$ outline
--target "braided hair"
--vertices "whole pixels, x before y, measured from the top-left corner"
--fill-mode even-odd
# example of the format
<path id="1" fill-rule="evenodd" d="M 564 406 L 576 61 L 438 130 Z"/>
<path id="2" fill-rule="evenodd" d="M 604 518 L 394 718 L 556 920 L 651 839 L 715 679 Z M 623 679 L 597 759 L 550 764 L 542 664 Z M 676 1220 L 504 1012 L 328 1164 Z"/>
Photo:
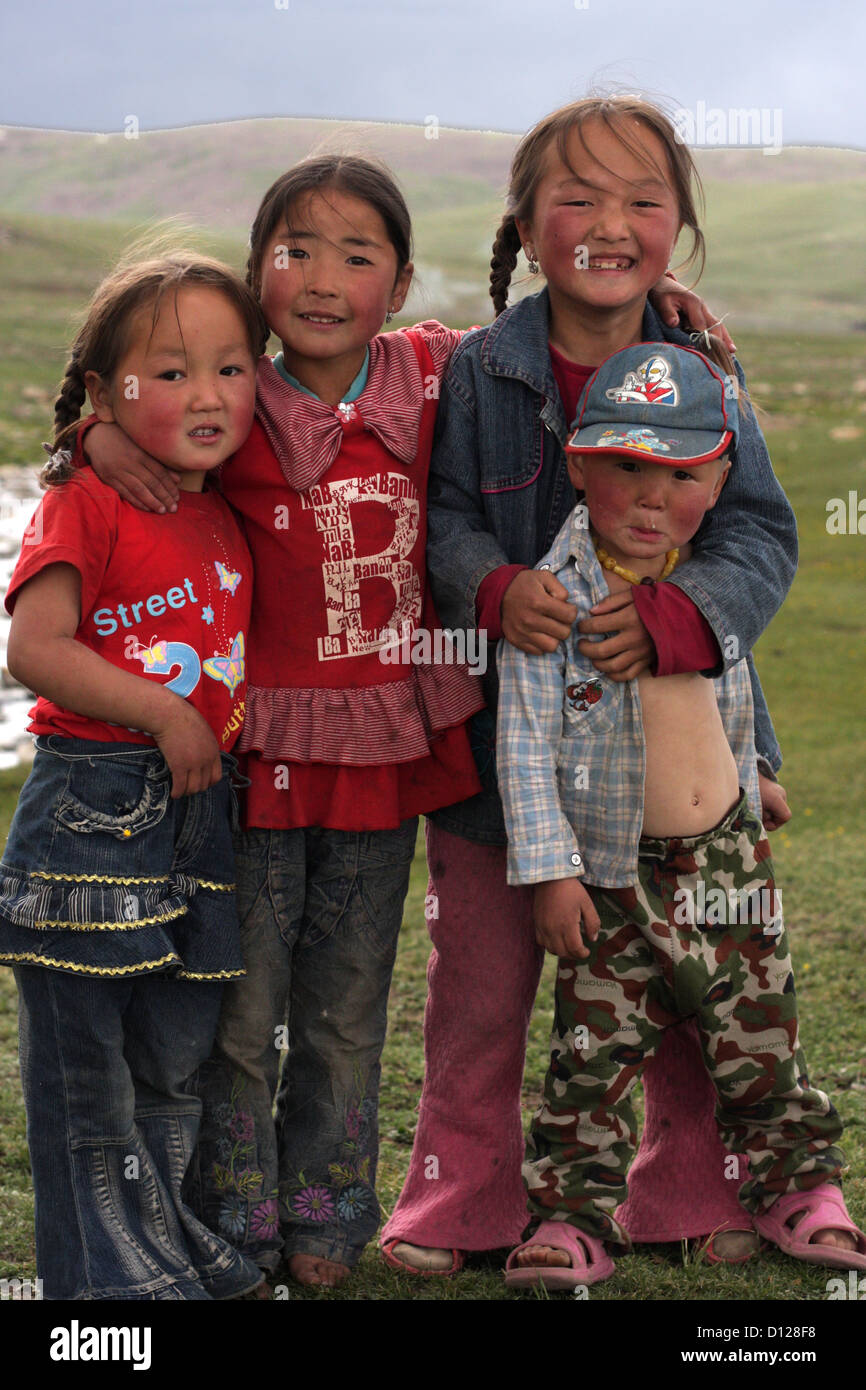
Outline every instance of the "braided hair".
<path id="1" fill-rule="evenodd" d="M 508 300 L 508 290 L 521 247 L 521 241 L 513 213 L 506 213 L 497 231 L 492 248 L 490 283 L 490 293 L 497 316 L 505 310 Z"/>

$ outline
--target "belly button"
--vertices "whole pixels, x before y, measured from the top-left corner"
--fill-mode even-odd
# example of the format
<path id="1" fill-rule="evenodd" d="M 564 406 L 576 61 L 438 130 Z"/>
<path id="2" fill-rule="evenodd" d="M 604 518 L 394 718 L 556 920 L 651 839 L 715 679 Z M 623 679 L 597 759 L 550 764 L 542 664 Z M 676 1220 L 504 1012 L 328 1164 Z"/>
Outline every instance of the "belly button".
<path id="1" fill-rule="evenodd" d="M 698 806 L 700 803 L 700 796 L 695 795 L 691 798 L 691 802 L 693 806 Z"/>

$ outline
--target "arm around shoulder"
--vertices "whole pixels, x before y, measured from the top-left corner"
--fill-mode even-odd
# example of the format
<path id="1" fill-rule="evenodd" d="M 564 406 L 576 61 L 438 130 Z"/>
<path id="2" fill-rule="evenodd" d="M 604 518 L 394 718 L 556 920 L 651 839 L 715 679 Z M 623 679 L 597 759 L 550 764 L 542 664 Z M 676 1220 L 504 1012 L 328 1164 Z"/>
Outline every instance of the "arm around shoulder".
<path id="1" fill-rule="evenodd" d="M 796 573 L 798 549 L 796 518 L 775 473 L 753 409 L 741 404 L 739 438 L 728 477 L 715 508 L 708 512 L 697 535 L 693 557 L 668 581 L 683 590 L 707 618 L 717 639 L 725 667 L 746 656 L 781 606 Z M 746 383 L 737 363 L 740 387 Z"/>

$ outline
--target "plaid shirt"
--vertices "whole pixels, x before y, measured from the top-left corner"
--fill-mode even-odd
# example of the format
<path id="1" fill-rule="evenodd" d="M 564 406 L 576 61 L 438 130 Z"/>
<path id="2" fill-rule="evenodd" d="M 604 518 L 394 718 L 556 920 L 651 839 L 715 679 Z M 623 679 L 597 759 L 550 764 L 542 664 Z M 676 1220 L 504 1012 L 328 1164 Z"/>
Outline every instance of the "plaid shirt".
<path id="1" fill-rule="evenodd" d="M 625 887 L 635 882 L 643 816 L 645 747 L 638 681 L 615 682 L 602 675 L 577 649 L 577 622 L 609 592 L 589 534 L 585 508 L 577 506 L 536 568 L 550 570 L 568 591 L 568 600 L 579 608 L 571 635 L 552 653 L 527 655 L 503 639 L 499 644 L 500 693 L 497 736 L 497 768 L 508 836 L 508 883 L 529 885 L 577 875 L 600 887 Z M 714 682 L 721 717 L 750 805 L 760 815 L 751 685 L 746 661 L 740 661 Z"/>

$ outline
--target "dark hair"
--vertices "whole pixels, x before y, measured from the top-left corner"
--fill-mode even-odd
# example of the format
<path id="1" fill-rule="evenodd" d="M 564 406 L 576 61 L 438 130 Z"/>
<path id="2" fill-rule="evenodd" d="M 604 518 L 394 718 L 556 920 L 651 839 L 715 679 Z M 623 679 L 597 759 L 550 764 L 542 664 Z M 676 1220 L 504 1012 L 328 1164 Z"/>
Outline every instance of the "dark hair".
<path id="1" fill-rule="evenodd" d="M 85 375 L 91 371 L 108 380 L 128 347 L 131 317 L 140 309 L 152 305 L 152 321 L 155 325 L 164 296 L 183 287 L 203 287 L 219 290 L 237 309 L 244 324 L 252 356 L 255 360 L 264 352 L 269 333 L 259 304 L 242 280 L 225 264 L 194 252 L 178 250 L 145 259 L 125 258 L 97 288 L 88 308 L 84 324 L 76 336 L 55 407 L 54 449 L 73 442 L 86 396 Z M 39 478 L 43 487 L 65 481 L 75 471 L 62 454 L 45 465 Z"/>
<path id="2" fill-rule="evenodd" d="M 332 190 L 355 197 L 370 204 L 381 216 L 396 254 L 398 275 L 412 259 L 411 220 L 405 200 L 391 172 L 383 165 L 362 157 L 342 154 L 325 154 L 308 158 L 295 165 L 274 182 L 264 195 L 250 232 L 250 248 L 246 276 L 247 282 L 258 299 L 260 295 L 262 260 L 269 242 L 280 221 L 304 193 Z"/>
<path id="3" fill-rule="evenodd" d="M 690 229 L 694 241 L 684 266 L 698 262 L 698 280 L 705 264 L 705 240 L 698 222 L 698 205 L 703 212 L 703 190 L 698 172 L 687 145 L 680 139 L 671 120 L 658 106 L 632 95 L 613 95 L 598 97 L 588 97 L 559 108 L 540 121 L 521 141 L 512 160 L 505 214 L 495 236 L 491 257 L 490 290 L 497 316 L 507 308 L 508 290 L 522 245 L 515 221 L 530 219 L 537 190 L 546 170 L 545 153 L 553 141 L 564 164 L 569 167 L 567 143 L 570 132 L 577 128 L 584 149 L 591 154 L 582 129 L 588 121 L 600 121 L 632 155 L 647 163 L 648 155 L 630 136 L 629 123 L 638 122 L 658 136 L 668 156 L 669 170 L 653 169 L 672 180 L 681 223 Z M 702 334 L 694 345 L 733 379 L 737 379 L 733 360 L 719 338 Z"/>

